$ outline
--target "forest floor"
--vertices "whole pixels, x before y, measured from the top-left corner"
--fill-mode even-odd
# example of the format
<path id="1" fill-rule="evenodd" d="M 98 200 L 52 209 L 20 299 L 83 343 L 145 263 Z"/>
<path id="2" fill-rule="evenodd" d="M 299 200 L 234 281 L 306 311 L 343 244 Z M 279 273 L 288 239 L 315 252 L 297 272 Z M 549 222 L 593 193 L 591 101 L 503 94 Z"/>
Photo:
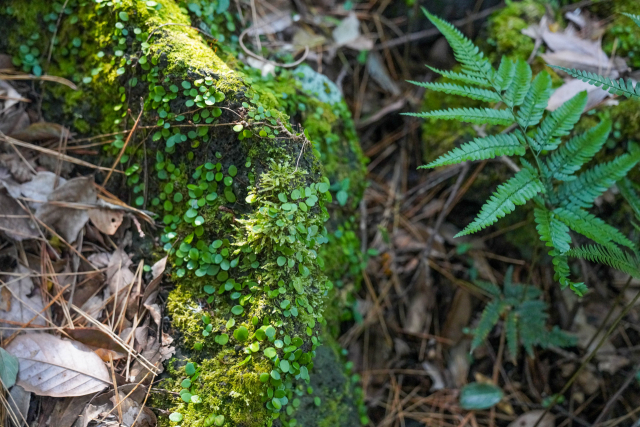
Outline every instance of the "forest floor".
<path id="1" fill-rule="evenodd" d="M 591 290 L 583 299 L 559 288 L 544 247 L 537 240 L 532 215 L 525 215 L 467 238 L 452 238 L 471 219 L 500 179 L 511 172 L 509 162 L 487 161 L 420 171 L 416 168 L 442 154 L 442 148 L 468 139 L 461 123 L 449 128 L 399 114 L 425 110 L 425 91 L 405 80 L 431 81 L 437 78 L 424 64 L 446 69 L 455 65 L 452 55 L 419 12 L 420 3 L 451 20 L 467 34 L 491 44 L 490 21 L 506 5 L 491 1 L 406 2 L 376 1 L 283 1 L 255 1 L 256 13 L 267 21 L 274 10 L 294 10 L 328 27 L 305 61 L 339 85 L 350 108 L 368 164 L 368 185 L 360 205 L 357 231 L 363 253 L 369 253 L 368 264 L 354 279 L 351 311 L 342 324 L 339 340 L 360 379 L 372 427 L 458 426 L 569 427 L 573 426 L 640 426 L 640 304 L 619 316 L 637 293 L 640 283 L 610 269 L 576 262 L 576 272 Z M 150 219 L 146 213 L 125 204 L 88 179 L 68 180 L 57 191 L 61 201 L 65 191 L 79 194 L 76 203 L 101 204 L 110 210 L 85 211 L 61 202 L 48 213 L 58 221 L 57 233 L 38 221 L 63 246 L 77 235 L 83 225 L 91 243 L 72 255 L 71 270 L 55 273 L 67 260 L 58 260 L 49 240 L 20 223 L 23 210 L 19 203 L 38 204 L 52 194 L 62 168 L 70 162 L 88 168 L 79 157 L 94 150 L 93 138 L 71 140 L 63 127 L 49 123 L 5 140 L 17 154 L 0 168 L 0 181 L 10 182 L 26 167 L 20 158 L 22 150 L 39 150 L 52 158 L 51 172 L 23 170 L 41 177 L 27 199 L 15 200 L 0 192 L 0 206 L 15 222 L 3 229 L 13 240 L 0 240 L 0 268 L 8 289 L 38 311 L 63 299 L 57 324 L 34 315 L 26 327 L 49 327 L 86 344 L 107 349 L 93 363 L 109 362 L 110 369 L 96 375 L 94 388 L 119 376 L 142 381 L 143 367 L 167 360 L 175 351 L 168 336 L 157 342 L 155 334 L 135 336 L 141 358 L 134 361 L 122 345 L 132 339 L 137 325 L 150 324 L 150 317 L 161 325 L 162 301 L 156 281 L 164 269 L 164 259 L 154 266 L 132 265 L 131 256 L 121 249 Z M 564 348 L 534 346 L 531 355 L 521 348 L 516 358 L 506 349 L 504 324 L 500 320 L 483 344 L 470 353 L 473 331 L 489 298 L 475 282 L 479 280 L 501 286 L 508 280 L 538 288 L 549 312 L 547 327 L 557 326 L 574 336 L 573 344 Z M 156 425 L 156 414 L 144 406 L 148 397 L 129 386 L 97 402 L 69 398 L 61 400 L 43 399 L 36 410 L 20 393 L 14 396 L 17 418 L 24 414 L 36 425 L 44 425 L 53 416 L 52 426 L 70 426 L 69 414 L 110 412 L 102 421 L 138 420 L 139 425 Z M 614 16 L 609 8 L 590 10 L 598 2 L 584 1 L 566 5 L 547 4 L 546 19 L 564 17 L 562 23 L 547 22 L 563 30 L 572 22 L 566 15 L 579 16 L 606 35 Z M 100 332 L 58 326 L 83 316 L 96 317 L 106 308 L 108 328 Z M 74 276 L 82 263 L 105 275 L 111 294 L 105 298 L 103 284 L 91 275 L 72 280 L 74 292 L 60 286 L 61 275 Z M 7 101 L 25 101 L 22 94 L 31 90 L 33 84 L 0 79 L 5 109 L 11 108 Z M 20 339 L 16 332 L 25 329 L 23 314 L 14 313 L 14 328 L 3 328 L 4 344 Z M 598 210 L 616 222 L 614 191 L 604 195 Z M 19 117 L 1 116 L 2 135 L 20 120 L 32 120 L 27 114 Z M 11 258 L 16 257 L 42 273 L 39 277 L 20 271 Z M 139 286 L 128 289 L 125 305 L 117 302 L 122 284 L 134 281 Z M 348 18 L 356 23 L 339 35 L 330 29 Z M 34 297 L 32 290 L 40 281 L 49 294 Z M 540 48 L 532 38 L 529 55 L 534 59 Z M 274 40 L 289 30 L 286 26 L 269 35 Z M 32 260 L 29 255 L 36 246 L 43 257 Z M 66 157 L 59 156 L 60 142 L 66 140 Z M 100 250 L 112 254 L 106 257 L 91 256 Z M 487 388 L 468 388 L 468 384 L 485 384 Z M 35 140 L 50 142 L 33 148 Z M 598 106 L 617 101 L 606 98 Z M 307 31 L 308 41 L 318 35 Z M 460 396 L 465 388 L 472 398 Z M 65 345 L 56 340 L 51 348 Z M 73 84 L 59 78 L 57 84 Z"/>

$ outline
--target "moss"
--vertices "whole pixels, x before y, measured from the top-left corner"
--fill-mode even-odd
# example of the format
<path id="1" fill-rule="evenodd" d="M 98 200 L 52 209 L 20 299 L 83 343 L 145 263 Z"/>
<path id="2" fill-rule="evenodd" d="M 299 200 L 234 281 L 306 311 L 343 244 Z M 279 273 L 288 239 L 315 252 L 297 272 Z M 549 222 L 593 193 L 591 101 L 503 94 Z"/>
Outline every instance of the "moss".
<path id="1" fill-rule="evenodd" d="M 521 2 L 510 2 L 508 5 L 497 12 L 490 17 L 488 30 L 489 36 L 487 42 L 494 47 L 495 57 L 499 59 L 503 55 L 513 58 L 528 58 L 534 47 L 534 41 L 529 37 L 522 34 L 522 30 L 533 24 L 537 24 L 545 13 L 545 9 L 542 4 L 533 0 L 525 0 Z"/>

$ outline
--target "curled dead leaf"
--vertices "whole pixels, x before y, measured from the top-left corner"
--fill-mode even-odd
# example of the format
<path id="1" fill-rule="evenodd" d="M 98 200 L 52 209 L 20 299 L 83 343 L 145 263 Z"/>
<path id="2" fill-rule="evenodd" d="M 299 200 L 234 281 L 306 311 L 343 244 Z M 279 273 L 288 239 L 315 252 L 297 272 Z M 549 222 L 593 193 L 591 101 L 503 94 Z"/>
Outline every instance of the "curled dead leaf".
<path id="1" fill-rule="evenodd" d="M 89 217 L 94 225 L 102 232 L 108 235 L 113 235 L 117 230 L 123 221 L 124 216 L 124 212 L 108 209 L 91 209 L 88 211 Z"/>

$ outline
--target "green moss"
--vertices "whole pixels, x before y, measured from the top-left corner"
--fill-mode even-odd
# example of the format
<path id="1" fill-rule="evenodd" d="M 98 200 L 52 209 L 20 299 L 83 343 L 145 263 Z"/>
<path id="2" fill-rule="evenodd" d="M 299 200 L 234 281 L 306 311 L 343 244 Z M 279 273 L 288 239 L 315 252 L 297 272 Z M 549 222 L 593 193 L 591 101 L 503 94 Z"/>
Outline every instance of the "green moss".
<path id="1" fill-rule="evenodd" d="M 541 3 L 534 0 L 526 0 L 519 2 L 512 2 L 491 16 L 488 29 L 489 37 L 487 41 L 490 45 L 494 46 L 495 53 L 495 57 L 499 59 L 503 55 L 513 58 L 528 58 L 534 47 L 534 40 L 529 37 L 522 34 L 522 30 L 533 24 L 538 24 L 540 20 L 545 14 L 545 8 Z"/>

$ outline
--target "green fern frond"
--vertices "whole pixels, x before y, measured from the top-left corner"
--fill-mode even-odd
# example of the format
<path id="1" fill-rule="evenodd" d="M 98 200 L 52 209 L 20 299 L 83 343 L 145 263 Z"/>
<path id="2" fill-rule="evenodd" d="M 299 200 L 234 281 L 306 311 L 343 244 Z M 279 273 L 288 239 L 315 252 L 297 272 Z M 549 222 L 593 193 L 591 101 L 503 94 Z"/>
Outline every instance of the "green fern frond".
<path id="1" fill-rule="evenodd" d="M 538 128 L 533 138 L 536 144 L 538 149 L 550 150 L 554 150 L 561 142 L 560 138 L 569 134 L 580 117 L 587 103 L 588 96 L 586 91 L 582 91 L 564 103 L 544 119 Z"/>
<path id="2" fill-rule="evenodd" d="M 585 163 L 591 160 L 602 147 L 606 141 L 611 130 L 611 121 L 605 120 L 586 132 L 572 138 L 558 149 L 550 154 L 543 165 L 543 170 L 546 177 L 567 181 L 575 179 L 574 173 L 580 169 Z"/>
<path id="3" fill-rule="evenodd" d="M 519 318 L 515 311 L 510 311 L 507 315 L 505 323 L 505 334 L 508 348 L 511 355 L 513 361 L 517 360 L 519 346 L 518 337 Z"/>
<path id="4" fill-rule="evenodd" d="M 557 326 L 553 326 L 551 330 L 540 344 L 543 348 L 552 347 L 550 346 L 559 347 L 571 347 L 577 345 L 577 337 L 566 332 L 562 330 Z"/>
<path id="5" fill-rule="evenodd" d="M 616 247 L 596 245 L 586 245 L 581 247 L 571 249 L 567 254 L 569 256 L 586 259 L 593 262 L 604 264 L 628 274 L 634 277 L 640 277 L 640 260 Z"/>
<path id="6" fill-rule="evenodd" d="M 504 56 L 503 56 L 499 67 L 497 72 L 495 76 L 494 85 L 495 89 L 499 92 L 507 89 L 511 84 L 513 80 L 515 73 L 515 63 L 511 60 Z"/>
<path id="7" fill-rule="evenodd" d="M 526 146 L 521 140 L 521 134 L 515 132 L 510 134 L 491 135 L 483 138 L 477 138 L 460 146 L 445 154 L 429 164 L 418 167 L 421 168 L 432 168 L 440 166 L 459 163 L 470 160 L 477 160 L 492 159 L 498 156 L 516 154 L 521 156 L 525 154 L 526 150 Z"/>
<path id="8" fill-rule="evenodd" d="M 497 297 L 501 296 L 501 291 L 499 287 L 493 283 L 479 280 L 477 280 L 473 282 L 475 284 L 482 290 L 490 296 Z"/>
<path id="9" fill-rule="evenodd" d="M 629 13 L 625 13 L 623 12 L 622 14 L 628 17 L 633 20 L 636 24 L 637 25 L 640 27 L 640 16 L 638 15 L 634 15 Z"/>
<path id="10" fill-rule="evenodd" d="M 629 98 L 634 97 L 640 97 L 640 85 L 636 84 L 635 87 L 633 83 L 629 78 L 626 82 L 622 78 L 615 80 L 594 73 L 581 70 L 567 68 L 553 65 L 548 65 L 551 67 L 563 71 L 573 77 L 597 87 L 600 87 L 610 93 L 617 95 L 623 95 Z"/>
<path id="11" fill-rule="evenodd" d="M 424 118 L 433 117 L 433 118 L 479 124 L 508 125 L 514 123 L 514 117 L 510 110 L 505 109 L 477 108 L 451 108 L 446 110 L 439 110 L 417 113 L 403 113 L 406 115 Z"/>
<path id="12" fill-rule="evenodd" d="M 554 215 L 554 213 L 544 208 L 534 208 L 534 217 L 537 225 L 536 228 L 539 234 L 541 241 L 546 242 L 546 246 L 554 248 L 557 252 L 557 254 L 562 254 L 570 249 L 571 239 L 569 232 L 569 228 Z M 552 251 L 551 254 L 555 255 L 556 251 Z"/>
<path id="13" fill-rule="evenodd" d="M 506 182 L 500 185 L 495 192 L 482 208 L 476 219 L 463 230 L 454 237 L 463 236 L 469 234 L 474 233 L 491 225 L 514 210 L 516 205 L 523 205 L 529 200 L 537 194 L 544 191 L 544 187 L 539 178 L 534 170 L 527 168 L 523 168 L 514 176 Z"/>
<path id="14" fill-rule="evenodd" d="M 581 297 L 585 295 L 588 290 L 583 282 L 575 283 L 569 279 L 570 273 L 570 269 L 568 263 L 568 256 L 566 255 L 557 255 L 552 258 L 552 262 L 554 267 L 554 279 L 560 283 L 562 289 L 568 287 Z"/>
<path id="15" fill-rule="evenodd" d="M 617 182 L 617 186 L 620 192 L 634 211 L 636 217 L 640 220 L 640 197 L 635 191 L 631 182 L 627 177 Z"/>
<path id="16" fill-rule="evenodd" d="M 483 89 L 474 87 L 464 86 L 449 83 L 427 82 L 408 81 L 409 83 L 432 90 L 449 94 L 463 96 L 473 99 L 488 102 L 500 102 L 501 98 L 497 93 L 491 90 Z"/>
<path id="17" fill-rule="evenodd" d="M 635 251 L 636 246 L 616 228 L 608 224 L 601 219 L 584 210 L 576 208 L 567 209 L 563 208 L 558 208 L 553 211 L 557 218 L 577 233 L 581 234 L 599 244 L 607 246 L 613 242 L 627 247 Z"/>
<path id="18" fill-rule="evenodd" d="M 477 327 L 474 332 L 474 337 L 471 344 L 471 352 L 472 352 L 483 343 L 494 326 L 498 321 L 503 312 L 508 306 L 502 301 L 498 299 L 494 299 L 488 303 L 483 311 Z"/>
<path id="19" fill-rule="evenodd" d="M 490 87 L 492 86 L 490 81 L 482 77 L 479 77 L 457 72 L 441 70 L 427 65 L 427 68 L 441 75 L 446 78 L 463 83 L 475 85 L 483 87 Z"/>
<path id="20" fill-rule="evenodd" d="M 454 53 L 456 59 L 463 67 L 464 72 L 477 76 L 492 79 L 495 72 L 489 61 L 485 58 L 483 53 L 453 25 L 431 14 L 424 8 L 422 8 L 423 12 L 431 22 L 442 33 L 449 43 Z"/>
<path id="21" fill-rule="evenodd" d="M 549 74 L 543 71 L 535 77 L 527 94 L 517 114 L 517 121 L 520 126 L 524 128 L 538 124 L 541 119 L 551 95 L 552 82 Z"/>
<path id="22" fill-rule="evenodd" d="M 532 76 L 532 72 L 531 68 L 527 62 L 521 59 L 516 60 L 514 78 L 504 94 L 504 100 L 507 106 L 512 108 L 523 103 L 530 88 Z"/>
<path id="23" fill-rule="evenodd" d="M 597 197 L 599 196 L 612 186 L 615 182 L 625 177 L 630 170 L 640 161 L 640 150 L 635 150 L 630 153 L 622 155 L 607 163 L 597 165 L 581 174 L 577 179 L 573 181 L 565 182 L 558 187 L 558 198 L 562 206 L 567 206 L 573 204 L 579 207 L 587 208 L 591 206 Z"/>

